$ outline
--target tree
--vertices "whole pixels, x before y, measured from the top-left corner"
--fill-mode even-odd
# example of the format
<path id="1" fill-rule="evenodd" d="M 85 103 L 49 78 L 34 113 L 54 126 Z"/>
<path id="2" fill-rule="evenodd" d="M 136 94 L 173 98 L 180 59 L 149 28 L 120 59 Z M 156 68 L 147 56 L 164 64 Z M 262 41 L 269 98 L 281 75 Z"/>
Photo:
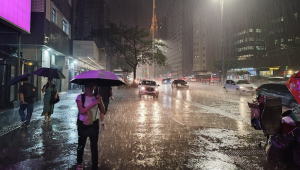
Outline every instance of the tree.
<path id="1" fill-rule="evenodd" d="M 227 75 L 227 71 L 231 69 L 236 68 L 239 66 L 238 63 L 238 61 L 236 60 L 224 60 L 224 74 L 222 74 L 223 76 Z M 213 62 L 214 67 L 218 70 L 222 72 L 222 60 L 217 60 Z"/>
<path id="2" fill-rule="evenodd" d="M 128 72 L 132 72 L 133 70 L 134 69 L 130 67 L 127 63 L 124 57 L 118 57 L 114 62 L 116 67 L 119 67 L 123 70 L 121 71 Z"/>
<path id="3" fill-rule="evenodd" d="M 154 40 L 149 39 L 149 33 L 141 29 L 137 26 L 129 28 L 121 23 L 119 25 L 112 23 L 108 23 L 108 29 L 104 32 L 106 32 L 106 39 L 113 53 L 117 55 L 119 60 L 125 60 L 134 73 L 134 81 L 136 78 L 136 70 L 139 65 L 146 64 L 150 65 L 154 64 L 158 66 L 167 66 L 166 61 L 167 57 L 163 54 L 162 48 L 166 48 L 165 44 L 159 42 Z"/>

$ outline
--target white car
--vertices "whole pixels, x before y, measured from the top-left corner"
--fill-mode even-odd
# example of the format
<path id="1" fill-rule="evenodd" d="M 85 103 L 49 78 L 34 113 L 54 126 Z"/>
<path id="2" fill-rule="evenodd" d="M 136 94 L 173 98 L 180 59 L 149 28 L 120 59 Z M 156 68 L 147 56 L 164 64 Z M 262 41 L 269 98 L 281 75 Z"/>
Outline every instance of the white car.
<path id="1" fill-rule="evenodd" d="M 154 81 L 148 80 L 144 80 L 140 83 L 139 84 L 139 95 L 140 99 L 143 95 L 150 95 L 154 97 L 152 98 L 158 98 L 159 94 L 159 90 L 158 86 L 160 86 Z"/>
<path id="2" fill-rule="evenodd" d="M 196 78 L 189 78 L 188 81 L 192 82 L 196 82 Z"/>
<path id="3" fill-rule="evenodd" d="M 229 79 L 227 80 L 226 80 L 223 88 L 224 92 L 236 92 L 238 94 L 243 94 L 248 93 L 255 94 L 255 91 L 257 87 L 252 84 L 248 82 L 248 80 L 243 79 L 239 79 L 233 80 Z"/>

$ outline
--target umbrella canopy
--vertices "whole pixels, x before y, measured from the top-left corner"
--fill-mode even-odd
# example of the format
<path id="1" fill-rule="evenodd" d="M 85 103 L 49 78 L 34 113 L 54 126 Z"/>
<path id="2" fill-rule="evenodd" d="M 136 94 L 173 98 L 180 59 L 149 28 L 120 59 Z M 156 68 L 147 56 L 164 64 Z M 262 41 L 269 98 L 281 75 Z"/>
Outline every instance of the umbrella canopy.
<path id="1" fill-rule="evenodd" d="M 84 85 L 88 83 L 93 82 L 97 83 L 97 86 L 114 86 L 125 85 L 124 81 L 120 78 L 118 78 L 115 74 L 108 71 L 98 70 L 93 70 L 85 72 L 84 72 L 76 76 L 69 82 L 74 83 L 81 85 Z"/>
<path id="2" fill-rule="evenodd" d="M 15 84 L 19 82 L 23 79 L 30 76 L 32 74 L 24 74 L 19 76 L 18 76 L 14 78 L 9 82 L 7 83 L 7 87 Z"/>
<path id="3" fill-rule="evenodd" d="M 289 79 L 286 83 L 287 86 L 289 90 L 292 94 L 299 104 L 300 104 L 300 71 L 295 72 L 293 75 L 291 75 Z"/>
<path id="4" fill-rule="evenodd" d="M 61 79 L 65 79 L 65 77 L 59 70 L 51 68 L 41 68 L 37 70 L 32 73 L 38 76 L 42 76 L 50 78 Z"/>

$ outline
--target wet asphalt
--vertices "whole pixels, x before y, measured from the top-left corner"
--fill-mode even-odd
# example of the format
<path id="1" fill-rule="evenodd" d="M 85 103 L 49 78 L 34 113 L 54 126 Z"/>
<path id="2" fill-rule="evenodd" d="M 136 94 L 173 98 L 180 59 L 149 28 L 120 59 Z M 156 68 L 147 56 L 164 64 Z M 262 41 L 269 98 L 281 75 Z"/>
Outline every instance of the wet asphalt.
<path id="1" fill-rule="evenodd" d="M 253 130 L 250 124 L 250 110 L 246 104 L 255 98 L 252 94 L 240 95 L 233 93 L 224 93 L 221 86 L 204 85 L 192 82 L 189 89 L 173 89 L 168 85 L 160 85 L 159 89 L 160 93 L 158 99 L 148 96 L 138 98 L 138 89 L 113 89 L 115 100 L 111 101 L 105 120 L 106 127 L 101 127 L 98 144 L 99 148 L 99 169 L 120 169 L 124 170 L 143 169 L 202 169 L 206 170 L 215 169 L 231 170 L 236 169 L 299 169 L 290 163 L 268 158 L 265 147 L 258 146 L 260 141 L 266 141 L 262 131 Z M 0 169 L 10 170 L 19 169 L 23 170 L 66 169 L 76 169 L 77 130 L 76 122 L 78 111 L 74 100 L 80 91 L 72 90 L 61 96 L 61 101 L 55 107 L 51 122 L 43 124 L 42 107 L 35 107 L 30 128 L 25 127 L 15 128 L 0 136 Z M 84 153 L 84 169 L 91 169 L 91 153 L 88 141 Z"/>

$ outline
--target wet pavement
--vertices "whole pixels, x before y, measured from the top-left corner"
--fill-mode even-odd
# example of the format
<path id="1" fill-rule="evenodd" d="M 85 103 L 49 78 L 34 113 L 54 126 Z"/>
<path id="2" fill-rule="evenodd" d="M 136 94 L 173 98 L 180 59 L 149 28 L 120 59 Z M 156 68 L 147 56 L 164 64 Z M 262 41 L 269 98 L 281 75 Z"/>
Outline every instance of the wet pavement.
<path id="1" fill-rule="evenodd" d="M 99 169 L 196 169 L 298 169 L 291 164 L 276 160 L 267 159 L 265 147 L 259 147 L 258 142 L 266 140 L 262 132 L 252 129 L 250 123 L 250 112 L 247 103 L 254 99 L 254 95 L 238 95 L 234 93 L 223 93 L 221 86 L 203 85 L 195 82 L 190 84 L 190 89 L 171 89 L 169 85 L 161 85 L 159 98 L 146 97 L 138 98 L 138 89 L 113 89 L 115 100 L 110 103 L 105 120 L 106 126 L 100 130 L 99 141 Z M 55 105 L 54 113 L 50 122 L 43 124 L 42 107 L 38 106 L 34 109 L 31 127 L 16 128 L 12 126 L 0 135 L 0 169 L 76 169 L 76 153 L 77 141 L 76 118 L 78 111 L 74 100 L 81 91 L 71 91 L 61 96 L 61 101 Z M 84 169 L 91 169 L 91 155 L 89 142 L 87 142 L 84 155 Z"/>

